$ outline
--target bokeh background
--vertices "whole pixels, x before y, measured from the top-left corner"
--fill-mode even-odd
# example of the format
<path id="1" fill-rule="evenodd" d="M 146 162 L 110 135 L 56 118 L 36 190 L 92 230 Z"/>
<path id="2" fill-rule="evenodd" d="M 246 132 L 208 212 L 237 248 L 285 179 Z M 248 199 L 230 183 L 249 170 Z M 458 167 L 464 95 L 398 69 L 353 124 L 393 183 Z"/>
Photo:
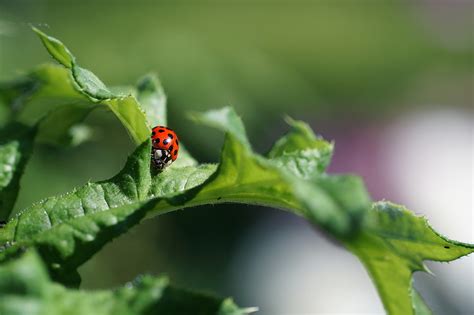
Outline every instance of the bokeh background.
<path id="1" fill-rule="evenodd" d="M 452 0 L 417 1 L 297 1 L 99 1 L 0 1 L 0 80 L 12 79 L 36 65 L 51 60 L 28 27 L 34 25 L 63 40 L 77 57 L 80 63 L 94 72 L 109 85 L 133 84 L 141 75 L 154 71 L 159 73 L 169 99 L 169 123 L 198 160 L 217 162 L 222 135 L 194 124 L 186 118 L 185 112 L 231 105 L 244 117 L 254 149 L 263 154 L 287 128 L 282 118 L 286 114 L 306 121 L 320 134 L 337 142 L 331 172 L 351 172 L 363 176 L 374 199 L 388 199 L 405 205 L 419 214 L 426 215 L 437 230 L 454 239 L 473 243 L 473 59 L 474 41 L 473 2 Z M 277 210 L 250 206 L 224 205 L 187 209 L 148 220 L 126 235 L 116 240 L 80 269 L 84 288 L 106 288 L 120 285 L 141 273 L 167 274 L 179 285 L 231 295 L 242 306 L 259 306 L 263 315 L 345 313 L 379 314 L 384 310 L 366 272 L 356 258 L 296 217 Z M 17 210 L 49 195 L 65 192 L 87 181 L 109 178 L 120 169 L 133 146 L 120 124 L 107 111 L 97 111 L 88 120 L 94 131 L 93 140 L 77 147 L 64 149 L 38 145 L 24 177 Z M 472 314 L 474 310 L 474 258 L 468 257 L 449 264 L 428 264 L 436 275 L 416 274 L 415 285 L 438 314 Z"/>

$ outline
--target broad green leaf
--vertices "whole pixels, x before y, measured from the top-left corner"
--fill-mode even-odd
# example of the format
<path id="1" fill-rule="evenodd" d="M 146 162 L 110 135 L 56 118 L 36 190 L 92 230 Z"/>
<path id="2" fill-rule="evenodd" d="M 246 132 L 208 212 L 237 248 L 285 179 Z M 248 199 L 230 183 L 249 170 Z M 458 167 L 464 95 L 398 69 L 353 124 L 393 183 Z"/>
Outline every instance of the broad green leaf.
<path id="1" fill-rule="evenodd" d="M 12 219 L 4 228 L 0 230 L 1 238 L 5 248 L 0 254 L 0 256 L 7 256 L 12 253 L 16 253 L 20 248 L 35 245 L 48 263 L 50 269 L 55 277 L 61 277 L 85 261 L 96 251 L 102 247 L 104 243 L 101 239 L 108 241 L 125 230 L 130 225 L 137 224 L 143 214 L 138 209 L 149 209 L 139 201 L 144 200 L 150 188 L 151 180 L 149 169 L 149 145 L 145 144 L 137 149 L 137 154 L 130 158 L 124 171 L 108 182 L 90 183 L 66 195 L 49 198 L 32 206 Z M 131 208 L 131 201 L 137 202 L 136 206 Z"/>
<path id="2" fill-rule="evenodd" d="M 239 308 L 229 299 L 222 299 L 213 296 L 177 288 L 171 285 L 166 277 L 142 276 L 122 287 L 114 290 L 85 291 L 66 288 L 50 280 L 46 270 L 41 261 L 34 251 L 29 251 L 20 258 L 7 264 L 0 266 L 0 314 L 5 315 L 91 315 L 117 315 L 186 314 L 209 315 L 241 315 L 248 314 L 247 310 Z"/>
<path id="3" fill-rule="evenodd" d="M 303 122 L 292 122 L 292 131 L 275 144 L 274 159 L 266 159 L 252 152 L 245 131 L 243 124 L 232 108 L 226 107 L 222 109 L 210 111 L 203 114 L 195 114 L 191 116 L 196 120 L 227 132 L 227 136 L 221 157 L 221 163 L 215 175 L 197 196 L 212 200 L 226 196 L 233 201 L 266 205 L 289 210 L 299 215 L 303 215 L 314 223 L 324 228 L 337 237 L 346 237 L 356 230 L 371 202 L 362 181 L 352 176 L 317 176 L 313 169 L 307 167 L 296 173 L 292 166 L 298 164 L 301 155 L 309 150 L 319 150 L 319 153 L 314 153 L 311 165 L 321 165 L 319 169 L 323 170 L 332 149 L 330 144 L 316 137 Z M 293 153 L 285 157 L 286 163 L 282 165 L 279 155 L 276 151 Z M 306 177 L 313 176 L 310 180 L 301 179 L 302 174 Z"/>
<path id="4" fill-rule="evenodd" d="M 29 78 L 0 91 L 2 106 L 19 118 L 33 107 L 38 98 L 51 107 L 39 106 L 33 124 L 49 113 L 41 122 L 48 126 L 68 115 L 58 130 L 64 131 L 80 123 L 87 112 L 98 106 L 106 106 L 113 111 L 137 143 L 142 143 L 131 156 L 123 170 L 112 179 L 82 186 L 67 194 L 48 198 L 23 210 L 0 230 L 0 261 L 7 261 L 29 247 L 35 247 L 44 259 L 51 274 L 60 281 L 70 283 L 77 281 L 76 268 L 112 239 L 147 217 L 192 206 L 227 202 L 263 205 L 284 209 L 302 216 L 340 241 L 364 263 L 376 285 L 388 314 L 428 314 L 429 310 L 412 286 L 412 272 L 425 270 L 423 260 L 450 261 L 474 251 L 473 245 L 451 241 L 434 232 L 425 221 L 402 207 L 385 202 L 374 204 L 371 208 L 371 201 L 360 178 L 348 175 L 329 176 L 325 171 L 331 157 L 333 145 L 314 135 L 308 125 L 288 119 L 292 130 L 274 145 L 266 157 L 253 153 L 243 124 L 231 107 L 191 116 L 197 121 L 217 128 L 225 132 L 226 136 L 219 164 L 197 164 L 182 147 L 178 161 L 162 173 L 150 174 L 150 161 L 149 122 L 159 122 L 159 114 L 166 120 L 165 97 L 157 81 L 150 77 L 142 79 L 136 91 L 132 90 L 125 94 L 118 89 L 108 88 L 91 72 L 78 66 L 73 56 L 61 42 L 40 32 L 38 34 L 53 57 L 67 68 L 45 67 Z M 43 137 L 59 142 L 71 140 L 61 138 L 47 127 L 42 127 L 48 130 Z M 139 105 L 137 98 L 144 103 Z"/>
<path id="5" fill-rule="evenodd" d="M 363 261 L 374 280 L 389 314 L 413 314 L 415 309 L 427 312 L 422 300 L 411 291 L 412 271 L 423 270 L 424 259 L 450 261 L 473 251 L 472 245 L 458 243 L 444 239 L 434 232 L 423 219 L 415 217 L 406 209 L 387 203 L 377 203 L 366 217 L 365 224 L 361 224 L 369 199 L 359 178 L 351 176 L 331 176 L 309 172 L 313 175 L 308 181 L 270 159 L 264 158 L 252 152 L 247 141 L 243 143 L 238 140 L 246 135 L 234 136 L 235 131 L 240 129 L 233 126 L 228 131 L 219 165 L 206 164 L 195 166 L 170 168 L 155 176 L 150 175 L 150 142 L 143 143 L 130 158 L 122 172 L 110 180 L 97 183 L 90 183 L 66 195 L 49 198 L 24 210 L 0 230 L 0 261 L 16 255 L 23 248 L 34 247 L 38 249 L 53 275 L 62 281 L 82 263 L 114 237 L 122 233 L 145 217 L 193 206 L 223 202 L 251 203 L 285 209 L 305 217 L 340 240 Z M 300 150 L 306 150 L 313 147 L 311 142 L 295 141 L 302 144 Z M 219 116 L 213 111 L 211 117 L 199 117 L 202 122 Z M 299 134 L 295 127 L 284 139 Z M 291 140 L 287 146 L 295 149 Z M 218 126 L 231 126 L 224 123 Z"/>
<path id="6" fill-rule="evenodd" d="M 203 164 L 196 166 L 172 167 L 155 176 L 150 175 L 150 141 L 141 145 L 130 158 L 122 172 L 110 180 L 88 184 L 75 190 L 69 194 L 48 198 L 22 211 L 0 230 L 0 243 L 5 247 L 0 252 L 0 261 L 15 255 L 21 248 L 36 247 L 45 260 L 55 278 L 62 279 L 72 272 L 106 243 L 138 222 L 145 216 L 151 216 L 182 208 L 211 203 L 228 202 L 250 203 L 282 208 L 307 217 L 316 224 L 323 227 L 338 237 L 353 233 L 370 201 L 360 181 L 350 176 L 322 176 L 311 181 L 305 181 L 273 165 L 272 161 L 252 153 L 248 146 L 238 141 L 234 134 L 229 132 L 223 148 L 221 165 Z M 311 201 L 312 195 L 295 193 L 303 188 L 318 195 Z M 237 116 L 231 116 L 235 123 L 240 122 Z M 211 117 L 216 117 L 213 110 Z"/>
<path id="7" fill-rule="evenodd" d="M 367 269 L 377 288 L 388 314 L 417 314 L 414 309 L 414 304 L 417 308 L 419 313 L 423 314 L 423 307 L 421 303 L 421 298 L 415 295 L 413 298 L 416 303 L 412 304 L 412 274 L 416 271 L 427 271 L 423 260 L 442 261 L 450 261 L 474 252 L 474 245 L 461 243 L 447 239 L 436 232 L 430 227 L 425 219 L 421 217 L 417 217 L 405 208 L 388 202 L 380 202 L 374 204 L 369 218 L 370 224 L 365 227 L 356 238 L 344 242 L 348 249 L 358 256 Z"/>
<path id="8" fill-rule="evenodd" d="M 20 178 L 33 149 L 33 143 L 37 128 L 33 128 L 17 123 L 11 123 L 0 131 L 0 220 L 4 221 L 7 220 L 12 210 L 18 194 Z"/>
<path id="9" fill-rule="evenodd" d="M 129 159 L 123 171 L 110 180 L 96 183 L 90 183 L 67 194 L 46 199 L 24 210 L 10 221 L 0 232 L 0 261 L 15 255 L 22 248 L 35 246 L 47 262 L 53 276 L 57 279 L 63 279 L 96 252 L 105 244 L 139 222 L 152 208 L 157 209 L 160 203 L 162 212 L 177 208 L 174 200 L 164 200 L 164 198 L 190 189 L 204 182 L 216 168 L 212 165 L 203 165 L 196 167 L 186 167 L 170 169 L 152 179 L 150 172 L 150 143 L 147 141 L 139 147 Z"/>
<path id="10" fill-rule="evenodd" d="M 57 145 L 76 145 L 88 139 L 92 134 L 91 130 L 82 123 L 89 113 L 96 108 L 104 105 L 113 111 L 135 140 L 140 143 L 149 137 L 149 128 L 146 122 L 143 112 L 134 96 L 120 94 L 108 95 L 109 91 L 101 81 L 89 71 L 81 68 L 75 64 L 74 57 L 60 42 L 35 29 L 37 33 L 54 58 L 60 61 L 66 68 L 51 65 L 47 65 L 39 67 L 23 78 L 13 82 L 0 85 L 0 98 L 6 121 L 14 118 L 25 123 L 38 126 L 36 140 Z M 148 79 L 141 83 L 141 88 L 136 94 L 143 96 L 147 100 L 146 107 L 149 117 L 153 117 L 157 112 L 161 112 L 165 120 L 165 100 L 163 92 L 158 80 L 149 75 Z M 7 202 L 0 206 L 0 220 L 7 218 L 13 206 L 17 193 L 20 176 L 27 159 L 22 159 L 18 169 L 14 171 L 15 176 L 10 176 L 8 170 L 10 166 L 6 166 L 7 170 L 4 174 L 4 186 L 0 194 L 0 202 Z M 196 163 L 183 146 L 180 153 L 180 160 L 175 167 L 195 165 Z M 4 150 L 11 150 L 16 142 L 7 145 L 4 140 Z M 12 134 L 16 137 L 23 133 L 19 130 Z M 28 146 L 22 145 L 19 149 L 24 150 Z M 67 64 L 66 59 L 72 61 L 71 65 Z M 102 103 L 96 103 L 100 98 Z M 32 140 L 28 144 L 32 147 Z"/>

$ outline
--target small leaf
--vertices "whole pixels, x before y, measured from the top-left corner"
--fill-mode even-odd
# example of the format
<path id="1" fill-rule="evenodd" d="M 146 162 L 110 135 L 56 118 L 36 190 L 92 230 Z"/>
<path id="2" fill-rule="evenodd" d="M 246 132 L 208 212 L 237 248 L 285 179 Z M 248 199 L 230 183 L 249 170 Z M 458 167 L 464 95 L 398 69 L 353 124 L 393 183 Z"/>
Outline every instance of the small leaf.
<path id="1" fill-rule="evenodd" d="M 163 88 L 157 76 L 153 74 L 149 74 L 140 79 L 137 85 L 137 98 L 141 106 L 145 112 L 148 121 L 151 126 L 167 125 L 166 101 L 166 96 L 164 92 Z"/>
<path id="2" fill-rule="evenodd" d="M 321 138 L 314 135 L 310 127 L 305 123 L 288 118 L 287 121 L 291 128 L 290 132 L 275 143 L 275 144 L 267 155 L 279 167 L 285 168 L 293 174 L 304 179 L 308 179 L 324 172 L 329 164 L 332 156 L 333 148 L 333 144 L 328 142 Z"/>
<path id="3" fill-rule="evenodd" d="M 151 126 L 155 126 L 162 125 L 167 126 L 167 107 L 166 109 L 167 101 L 166 96 L 159 80 L 157 76 L 153 74 L 148 74 L 139 80 L 137 84 L 137 99 L 145 113 L 148 121 Z M 180 143 L 179 159 L 171 165 L 172 168 L 180 167 L 193 166 L 197 164 L 197 162 L 189 153 L 181 141 Z"/>
<path id="4" fill-rule="evenodd" d="M 232 107 L 225 107 L 215 110 L 208 111 L 205 113 L 191 113 L 189 117 L 196 121 L 221 130 L 230 134 L 234 137 L 241 143 L 246 147 L 250 148 L 250 144 L 247 137 L 246 133 L 245 128 L 240 118 L 236 113 Z"/>
<path id="5" fill-rule="evenodd" d="M 233 109 L 227 107 L 220 110 L 214 110 L 192 116 L 195 120 L 228 132 L 221 157 L 221 164 L 215 175 L 203 189 L 200 195 L 205 193 L 208 199 L 217 198 L 216 194 L 227 195 L 230 200 L 239 200 L 244 203 L 254 203 L 267 205 L 288 210 L 304 216 L 316 224 L 326 229 L 337 238 L 346 237 L 356 231 L 370 205 L 371 200 L 366 191 L 362 181 L 354 177 L 340 176 L 336 177 L 328 176 L 318 176 L 321 172 L 315 172 L 316 168 L 308 168 L 296 173 L 292 166 L 297 164 L 300 156 L 309 150 L 315 150 L 310 165 L 324 165 L 328 163 L 328 159 L 331 154 L 332 145 L 316 137 L 303 122 L 292 122 L 292 130 L 288 135 L 277 141 L 270 159 L 266 159 L 252 152 L 242 122 Z M 286 161 L 283 168 L 280 158 L 286 151 L 294 153 L 285 157 Z M 312 180 L 302 180 L 303 177 L 313 176 Z"/>
<path id="6" fill-rule="evenodd" d="M 423 260 L 444 261 L 450 261 L 474 252 L 474 245 L 459 243 L 443 237 L 432 229 L 424 218 L 415 216 L 405 208 L 388 202 L 375 203 L 368 219 L 370 223 L 355 239 L 346 241 L 345 245 L 355 254 L 359 257 L 368 270 L 377 287 L 387 312 L 391 314 L 415 314 L 411 296 L 412 276 L 414 271 L 426 271 Z M 415 307 L 420 306 L 419 297 L 414 296 Z"/>
<path id="7" fill-rule="evenodd" d="M 29 251 L 20 258 L 7 264 L 0 266 L 0 314 L 8 315 L 33 314 L 110 315 L 185 314 L 220 315 L 242 315 L 247 314 L 244 310 L 239 308 L 228 299 L 222 299 L 213 296 L 177 288 L 169 284 L 168 278 L 162 277 L 142 276 L 123 287 L 113 290 L 86 291 L 82 290 L 68 289 L 51 281 L 39 257 L 33 251 Z"/>
<path id="8" fill-rule="evenodd" d="M 75 61 L 74 57 L 63 43 L 57 39 L 49 36 L 44 33 L 38 29 L 32 26 L 33 31 L 36 32 L 39 37 L 48 51 L 50 52 L 51 56 L 64 66 L 67 68 L 72 68 Z"/>
<path id="9" fill-rule="evenodd" d="M 113 98 L 120 97 L 119 95 L 113 95 L 99 78 L 90 71 L 75 65 L 73 65 L 72 70 L 72 74 L 81 91 L 85 94 L 93 99 L 97 100 L 101 100 Z"/>
<path id="10" fill-rule="evenodd" d="M 66 81 L 71 85 L 72 89 L 86 96 L 86 100 L 92 102 L 91 107 L 96 103 L 106 105 L 117 117 L 122 123 L 134 141 L 139 144 L 148 139 L 150 135 L 150 127 L 147 122 L 144 112 L 141 108 L 135 97 L 131 95 L 113 94 L 98 77 L 90 71 L 79 66 L 70 52 L 60 41 L 39 31 L 34 29 L 42 41 L 46 42 L 45 46 L 53 58 L 57 59 L 60 63 L 66 66 L 67 73 L 70 79 Z M 62 60 L 58 60 L 58 51 L 67 52 L 71 57 L 71 66 L 67 66 Z M 56 91 L 49 92 L 56 97 L 62 97 L 62 90 L 68 91 L 67 88 Z M 85 98 L 79 97 L 78 100 L 83 102 Z"/>

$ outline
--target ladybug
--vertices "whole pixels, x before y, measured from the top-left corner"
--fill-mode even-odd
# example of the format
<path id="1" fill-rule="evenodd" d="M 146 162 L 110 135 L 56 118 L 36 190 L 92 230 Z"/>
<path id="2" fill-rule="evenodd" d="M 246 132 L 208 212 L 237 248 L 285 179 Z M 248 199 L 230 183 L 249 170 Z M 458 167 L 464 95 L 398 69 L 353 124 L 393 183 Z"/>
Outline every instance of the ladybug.
<path id="1" fill-rule="evenodd" d="M 167 167 L 173 162 L 177 159 L 178 155 L 179 147 L 179 141 L 177 136 L 175 132 L 171 129 L 167 127 L 163 126 L 157 126 L 152 129 L 151 137 L 152 143 L 151 161 L 153 166 L 157 168 L 158 170 L 162 170 Z"/>

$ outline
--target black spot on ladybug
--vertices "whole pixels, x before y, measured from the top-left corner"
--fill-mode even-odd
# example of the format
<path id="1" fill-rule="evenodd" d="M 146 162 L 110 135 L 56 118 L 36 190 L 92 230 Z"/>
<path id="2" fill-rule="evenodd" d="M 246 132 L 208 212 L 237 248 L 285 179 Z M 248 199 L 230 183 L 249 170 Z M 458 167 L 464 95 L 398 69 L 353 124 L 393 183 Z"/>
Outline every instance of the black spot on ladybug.
<path id="1" fill-rule="evenodd" d="M 166 145 L 171 141 L 169 139 L 165 139 L 163 142 L 164 145 Z"/>
<path id="2" fill-rule="evenodd" d="M 165 130 L 163 129 L 159 129 L 158 132 L 161 133 L 165 132 Z"/>
<path id="3" fill-rule="evenodd" d="M 173 135 L 169 133 L 168 132 L 168 137 L 172 139 L 173 139 Z"/>
<path id="4" fill-rule="evenodd" d="M 175 149 L 173 153 L 176 157 L 178 151 L 176 150 Z"/>
<path id="5" fill-rule="evenodd" d="M 448 246 L 444 246 L 445 249 L 450 249 L 450 247 Z"/>
<path id="6" fill-rule="evenodd" d="M 173 151 L 173 145 L 171 145 L 168 150 L 171 151 Z"/>
<path id="7" fill-rule="evenodd" d="M 152 131 L 152 136 L 155 136 L 156 134 L 156 132 L 154 131 Z"/>
<path id="8" fill-rule="evenodd" d="M 158 138 L 154 140 L 155 141 L 153 142 L 158 144 L 160 141 L 160 139 Z"/>
<path id="9" fill-rule="evenodd" d="M 177 146 L 178 145 L 179 145 L 178 139 L 175 140 Z"/>

